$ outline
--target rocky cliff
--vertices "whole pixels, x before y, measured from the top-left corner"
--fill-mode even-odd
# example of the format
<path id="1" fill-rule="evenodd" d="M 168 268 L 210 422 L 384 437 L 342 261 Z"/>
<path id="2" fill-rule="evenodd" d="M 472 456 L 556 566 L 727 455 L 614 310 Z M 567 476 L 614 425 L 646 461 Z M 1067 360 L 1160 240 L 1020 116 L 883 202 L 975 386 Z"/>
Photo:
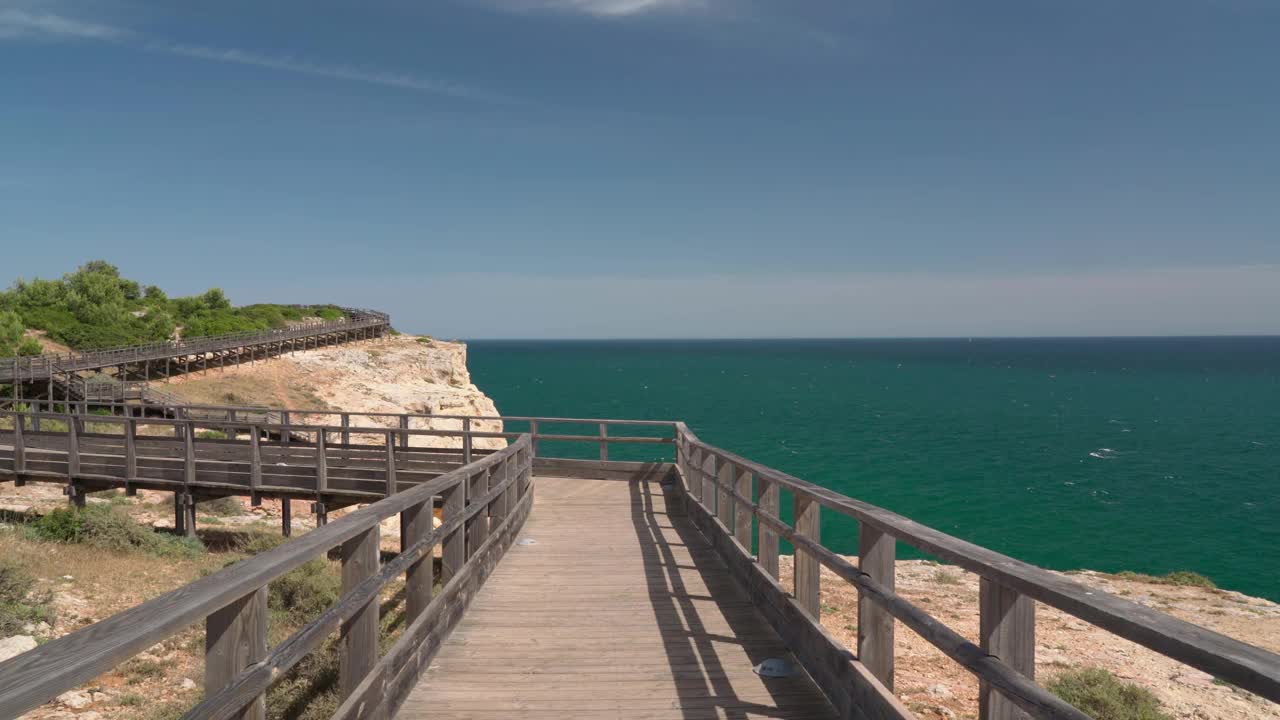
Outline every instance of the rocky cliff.
<path id="1" fill-rule="evenodd" d="M 269 405 L 294 409 L 339 409 L 350 412 L 411 413 L 429 415 L 497 416 L 496 404 L 472 383 L 467 366 L 467 345 L 410 336 L 397 337 L 309 350 L 272 360 L 173 379 L 164 389 L 193 403 Z M 431 419 L 411 423 L 412 429 L 461 429 L 461 420 Z M 419 446 L 460 447 L 461 438 L 417 436 L 411 442 Z M 354 418 L 353 425 L 396 427 L 394 418 Z M 486 432 L 502 431 L 500 421 L 474 423 L 473 429 Z M 476 448 L 498 448 L 506 445 L 503 440 L 482 438 L 475 441 Z M 319 418 L 308 418 L 308 423 L 319 423 Z"/>

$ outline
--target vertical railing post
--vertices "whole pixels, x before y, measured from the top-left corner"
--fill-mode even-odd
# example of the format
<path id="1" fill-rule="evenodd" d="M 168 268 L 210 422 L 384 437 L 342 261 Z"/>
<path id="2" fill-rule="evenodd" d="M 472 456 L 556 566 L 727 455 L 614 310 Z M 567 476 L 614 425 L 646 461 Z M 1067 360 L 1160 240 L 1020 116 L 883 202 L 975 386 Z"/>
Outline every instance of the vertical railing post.
<path id="1" fill-rule="evenodd" d="M 473 445 L 471 431 L 471 418 L 464 418 L 462 421 L 462 433 L 463 465 L 472 463 Z"/>
<path id="2" fill-rule="evenodd" d="M 391 431 L 387 431 L 385 438 L 385 479 L 386 483 L 385 492 L 388 497 L 396 493 L 398 489 L 397 470 L 395 454 L 395 434 Z"/>
<path id="3" fill-rule="evenodd" d="M 794 559 L 794 576 L 795 596 L 801 607 L 815 620 L 820 619 L 820 567 L 817 557 L 796 545 Z M 794 528 L 797 533 L 816 543 L 820 542 L 820 505 L 810 497 L 795 491 L 794 496 Z"/>
<path id="4" fill-rule="evenodd" d="M 267 588 L 264 586 L 208 616 L 206 620 L 205 695 L 210 696 L 220 691 L 234 680 L 243 670 L 267 656 Z M 237 720 L 266 720 L 265 695 L 258 695 L 231 717 Z"/>
<path id="5" fill-rule="evenodd" d="M 345 446 L 350 445 L 350 414 L 345 412 L 341 414 L 341 444 Z"/>
<path id="6" fill-rule="evenodd" d="M 125 447 L 126 455 L 125 472 L 126 488 L 138 478 L 136 443 L 137 421 L 132 417 L 127 417 L 124 423 Z"/>
<path id="7" fill-rule="evenodd" d="M 984 577 L 980 581 L 980 647 L 988 654 L 998 658 L 1006 665 L 1030 679 L 1034 679 L 1035 633 L 1034 600 Z M 1030 716 L 988 684 L 980 682 L 979 689 L 979 720 L 1022 720 Z"/>
<path id="8" fill-rule="evenodd" d="M 14 438 L 14 469 L 15 475 L 20 475 L 26 472 L 26 457 L 25 452 L 24 429 L 25 420 L 23 414 L 15 413 L 13 416 Z"/>
<path id="9" fill-rule="evenodd" d="M 758 562 L 768 575 L 776 580 L 779 576 L 779 538 L 776 531 L 761 521 L 759 525 L 758 554 Z M 780 516 L 780 494 L 778 485 L 763 475 L 758 475 L 756 479 L 757 491 L 757 502 L 760 512 L 768 514 L 776 518 Z"/>
<path id="10" fill-rule="evenodd" d="M 399 415 L 399 427 L 402 432 L 400 434 L 400 447 L 407 450 L 409 446 L 409 435 L 407 431 L 409 428 L 409 419 L 408 415 Z"/>
<path id="11" fill-rule="evenodd" d="M 608 423 L 599 423 L 599 434 L 600 440 L 599 444 L 600 456 L 600 461 L 608 461 L 609 457 L 608 427 Z"/>
<path id="12" fill-rule="evenodd" d="M 685 478 L 691 492 L 696 500 L 702 502 L 703 490 L 703 481 L 701 476 L 702 450 L 696 447 L 687 451 L 688 457 Z"/>
<path id="13" fill-rule="evenodd" d="M 858 601 L 858 656 L 871 672 L 891 692 L 894 685 L 894 618 L 887 610 L 860 593 Z M 890 592 L 894 591 L 896 583 L 895 563 L 896 559 L 896 538 L 864 522 L 859 527 L 859 569 Z"/>
<path id="14" fill-rule="evenodd" d="M 287 429 L 291 422 L 291 414 L 286 410 L 281 412 L 280 421 L 282 426 L 280 439 L 282 444 L 286 446 L 290 444 L 291 430 Z"/>
<path id="15" fill-rule="evenodd" d="M 406 611 L 405 624 L 410 625 L 427 607 L 431 601 L 433 588 L 433 555 L 432 548 L 427 548 L 420 559 L 409 566 L 406 572 Z M 425 538 L 433 530 L 433 520 L 434 498 L 428 498 L 426 501 L 401 512 L 402 541 L 402 552 Z"/>
<path id="16" fill-rule="evenodd" d="M 375 665 L 378 655 L 379 629 L 379 604 L 376 594 L 342 625 L 340 636 L 340 658 L 339 681 L 342 699 L 348 698 Z M 379 569 L 379 525 L 376 525 L 342 544 L 341 552 L 342 562 L 342 576 L 341 589 L 344 596 L 353 591 L 360 583 L 377 573 Z"/>
<path id="17" fill-rule="evenodd" d="M 466 556 L 468 560 L 475 556 L 477 550 L 484 543 L 488 536 L 488 507 L 482 507 L 467 522 L 467 545 Z M 467 502 L 468 507 L 478 504 L 483 496 L 489 492 L 490 486 L 491 470 L 487 468 L 471 476 L 468 481 Z"/>
<path id="18" fill-rule="evenodd" d="M 750 554 L 752 549 L 752 525 L 753 515 L 747 507 L 734 500 L 733 502 L 734 508 L 733 527 L 734 535 L 738 543 Z M 733 486 L 736 494 L 741 497 L 750 500 L 752 496 L 752 472 L 743 468 L 738 474 Z"/>
<path id="19" fill-rule="evenodd" d="M 734 479 L 737 471 L 734 465 L 726 460 L 721 462 L 716 472 L 717 488 L 717 517 L 731 535 L 734 529 L 733 518 L 735 504 L 730 496 L 731 491 L 735 484 Z"/>
<path id="20" fill-rule="evenodd" d="M 260 491 L 262 483 L 262 466 L 261 443 L 260 439 L 261 435 L 261 430 L 259 426 L 255 424 L 250 426 L 251 459 L 250 478 L 250 487 L 252 496 L 256 500 L 258 491 Z"/>
<path id="21" fill-rule="evenodd" d="M 446 583 L 455 575 L 462 570 L 467 560 L 465 526 L 459 526 L 442 539 L 441 583 Z M 443 522 L 448 523 L 456 519 L 464 512 L 468 479 L 462 479 L 454 485 L 442 491 L 443 509 Z"/>
<path id="22" fill-rule="evenodd" d="M 534 457 L 538 456 L 539 445 L 538 436 L 538 426 L 539 424 L 537 420 L 531 420 L 529 423 L 529 431 L 531 439 L 531 450 Z"/>
<path id="23" fill-rule="evenodd" d="M 323 497 L 320 495 L 328 490 L 326 434 L 324 430 L 320 429 L 316 433 L 315 453 L 316 475 L 316 486 L 317 502 L 323 502 Z"/>
<path id="24" fill-rule="evenodd" d="M 75 415 L 69 415 L 67 419 L 68 437 L 68 467 L 69 481 L 80 475 L 80 465 L 79 434 Z"/>
<path id="25" fill-rule="evenodd" d="M 703 504 L 713 517 L 718 516 L 718 492 L 713 481 L 717 472 L 717 458 L 712 452 L 705 452 L 702 467 L 702 482 L 703 486 L 702 495 Z"/>

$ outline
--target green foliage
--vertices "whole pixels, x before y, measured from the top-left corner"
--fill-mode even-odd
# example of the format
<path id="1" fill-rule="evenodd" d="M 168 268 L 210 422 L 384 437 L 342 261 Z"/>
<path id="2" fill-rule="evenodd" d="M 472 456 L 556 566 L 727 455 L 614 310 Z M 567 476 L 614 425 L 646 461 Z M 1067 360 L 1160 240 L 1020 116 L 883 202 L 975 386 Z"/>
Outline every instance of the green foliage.
<path id="1" fill-rule="evenodd" d="M 223 440 L 227 439 L 227 435 L 225 431 L 211 430 L 203 430 L 201 431 L 197 431 L 195 437 L 202 440 Z"/>
<path id="2" fill-rule="evenodd" d="M 337 601 L 341 594 L 341 580 L 328 561 L 321 559 L 313 559 L 269 584 L 268 608 L 284 615 L 291 624 L 300 626 L 313 619 Z"/>
<path id="3" fill-rule="evenodd" d="M 1128 580 L 1155 584 L 1196 587 L 1208 589 L 1216 589 L 1216 585 L 1212 580 L 1198 573 L 1190 571 L 1174 571 L 1162 576 L 1155 576 L 1126 571 L 1117 573 L 1117 577 Z"/>
<path id="4" fill-rule="evenodd" d="M 220 498 L 199 503 L 198 509 L 210 515 L 219 516 L 236 516 L 244 514 L 244 507 L 238 498 L 230 496 Z"/>
<path id="5" fill-rule="evenodd" d="M 160 557 L 193 558 L 205 551 L 199 540 L 192 538 L 180 538 L 156 533 L 152 529 L 139 524 L 116 506 L 94 504 L 82 509 L 72 508 L 56 509 L 27 525 L 27 533 L 33 539 L 45 541 L 88 545 L 106 550 L 143 552 Z"/>
<path id="6" fill-rule="evenodd" d="M 0 357 L 11 357 L 17 354 L 19 345 L 22 341 L 24 329 L 22 319 L 16 312 L 9 310 L 0 310 Z"/>
<path id="7" fill-rule="evenodd" d="M 197 296 L 171 299 L 154 284 L 143 289 L 138 282 L 121 277 L 119 269 L 103 260 L 89 262 L 58 280 L 17 280 L 8 292 L 0 292 L 0 356 L 15 354 L 24 327 L 45 330 L 50 338 L 80 350 L 146 343 L 172 339 L 177 326 L 182 325 L 183 336 L 189 338 L 278 328 L 307 316 L 338 319 L 344 315 L 340 309 L 328 305 L 309 308 L 275 305 L 255 305 L 235 309 L 221 288 L 212 288 Z"/>
<path id="8" fill-rule="evenodd" d="M 1103 668 L 1091 667 L 1063 672 L 1050 679 L 1046 686 L 1052 692 L 1064 700 L 1097 720 L 1171 720 L 1171 716 L 1163 711 L 1157 698 L 1150 691 L 1133 684 L 1123 682 Z"/>
<path id="9" fill-rule="evenodd" d="M 35 581 L 26 570 L 14 560 L 7 558 L 0 558 L 0 638 L 22 633 L 26 625 L 42 622 L 52 623 L 53 617 L 49 596 L 31 592 Z"/>

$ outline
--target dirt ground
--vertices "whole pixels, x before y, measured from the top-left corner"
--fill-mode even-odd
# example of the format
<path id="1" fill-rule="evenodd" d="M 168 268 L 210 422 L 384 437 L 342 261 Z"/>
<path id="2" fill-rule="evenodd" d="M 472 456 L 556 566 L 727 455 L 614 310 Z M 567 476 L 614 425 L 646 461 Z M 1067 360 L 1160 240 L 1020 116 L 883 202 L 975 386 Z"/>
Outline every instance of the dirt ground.
<path id="1" fill-rule="evenodd" d="M 1190 720 L 1252 720 L 1280 717 L 1280 707 L 1048 606 L 1036 604 L 1036 678 L 1042 682 L 1063 670 L 1089 666 L 1103 667 L 1124 680 L 1151 690 L 1174 718 Z M 1252 644 L 1280 653 L 1280 605 L 1230 591 L 1152 583 L 1089 571 L 1067 573 L 1072 579 Z M 922 718 L 977 718 L 978 685 L 973 676 L 899 622 L 895 634 L 895 693 Z M 919 560 L 897 562 L 897 592 L 970 640 L 977 642 L 979 577 L 958 568 Z M 848 648 L 857 648 L 857 590 L 824 568 L 821 594 L 822 624 Z M 781 557 L 782 587 L 792 589 L 792 557 Z"/>

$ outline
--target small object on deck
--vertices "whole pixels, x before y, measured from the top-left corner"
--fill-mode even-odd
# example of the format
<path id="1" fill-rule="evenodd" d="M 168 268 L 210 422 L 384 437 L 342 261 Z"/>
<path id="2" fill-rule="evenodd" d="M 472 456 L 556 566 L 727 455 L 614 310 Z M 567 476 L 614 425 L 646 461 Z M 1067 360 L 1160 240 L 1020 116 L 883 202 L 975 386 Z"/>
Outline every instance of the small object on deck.
<path id="1" fill-rule="evenodd" d="M 524 546 L 529 546 L 537 544 L 536 540 L 532 538 L 522 538 L 516 542 L 517 545 Z"/>
<path id="2" fill-rule="evenodd" d="M 783 678 L 792 677 L 798 674 L 797 666 L 791 660 L 784 658 L 769 658 L 753 667 L 753 671 L 762 677 L 777 678 Z"/>

